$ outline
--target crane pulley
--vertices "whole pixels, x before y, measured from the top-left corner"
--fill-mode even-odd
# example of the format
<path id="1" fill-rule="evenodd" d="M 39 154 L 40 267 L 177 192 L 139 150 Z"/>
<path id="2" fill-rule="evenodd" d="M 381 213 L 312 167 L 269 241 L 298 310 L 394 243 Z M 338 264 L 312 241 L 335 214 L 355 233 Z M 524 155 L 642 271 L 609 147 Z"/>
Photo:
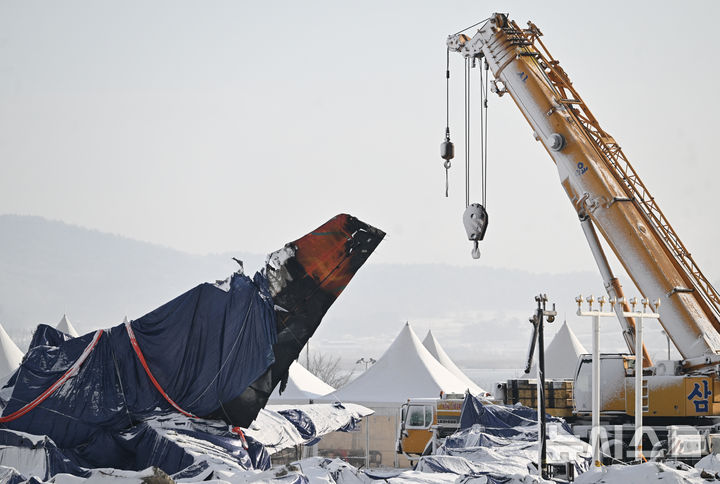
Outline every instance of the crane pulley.
<path id="1" fill-rule="evenodd" d="M 463 214 L 463 223 L 469 240 L 473 242 L 472 257 L 477 260 L 480 256 L 479 242 L 483 240 L 488 224 L 487 197 L 487 118 L 489 79 L 489 67 L 487 62 L 481 59 L 481 64 L 476 63 L 476 58 L 466 58 L 465 63 L 464 89 L 465 103 L 465 117 L 464 121 L 465 137 L 465 210 Z M 471 160 L 470 151 L 472 134 L 471 121 L 472 108 L 471 103 L 472 81 L 471 72 L 474 67 L 478 67 L 480 74 L 480 85 L 479 89 L 481 102 L 480 115 L 481 203 L 470 203 L 470 176 Z M 446 62 L 446 119 L 445 138 L 441 145 L 441 157 L 444 161 L 446 185 L 445 197 L 449 197 L 449 171 L 454 154 L 454 146 L 450 138 L 449 117 L 449 81 L 450 77 L 449 60 L 449 49 L 448 47 Z"/>
<path id="2" fill-rule="evenodd" d="M 463 223 L 469 240 L 473 242 L 473 248 L 471 254 L 474 259 L 478 259 L 480 257 L 479 242 L 483 240 L 488 224 L 488 215 L 484 206 L 478 203 L 471 203 L 465 210 L 463 214 Z"/>

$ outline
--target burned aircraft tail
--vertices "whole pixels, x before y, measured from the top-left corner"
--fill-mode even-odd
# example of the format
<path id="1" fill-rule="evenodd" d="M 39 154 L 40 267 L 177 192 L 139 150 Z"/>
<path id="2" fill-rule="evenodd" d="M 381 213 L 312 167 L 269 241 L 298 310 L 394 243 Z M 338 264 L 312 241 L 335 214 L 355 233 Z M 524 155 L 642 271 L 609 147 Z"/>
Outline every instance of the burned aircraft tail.
<path id="1" fill-rule="evenodd" d="M 208 417 L 223 419 L 234 425 L 247 427 L 265 405 L 274 388 L 287 376 L 288 369 L 319 325 L 323 316 L 384 237 L 385 233 L 349 215 L 341 214 L 296 241 L 287 244 L 281 249 L 269 255 L 263 273 L 267 279 L 275 307 L 277 323 L 277 341 L 273 347 L 275 362 L 238 397 L 223 404 Z"/>

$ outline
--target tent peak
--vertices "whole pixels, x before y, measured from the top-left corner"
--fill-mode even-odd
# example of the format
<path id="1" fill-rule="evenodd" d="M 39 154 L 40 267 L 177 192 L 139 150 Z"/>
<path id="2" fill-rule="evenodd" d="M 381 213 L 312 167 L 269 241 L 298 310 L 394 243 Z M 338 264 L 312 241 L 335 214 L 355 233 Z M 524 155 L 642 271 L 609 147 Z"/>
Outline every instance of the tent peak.
<path id="1" fill-rule="evenodd" d="M 464 393 L 469 387 L 472 392 L 482 389 L 459 378 L 437 360 L 419 339 L 407 321 L 390 346 L 378 360 L 357 378 L 335 392 L 325 396 L 325 400 L 337 400 L 351 402 L 373 402 L 396 405 L 406 402 L 408 398 L 436 398 L 442 390 L 446 393 Z"/>
<path id="2" fill-rule="evenodd" d="M 462 381 L 466 383 L 470 389 L 472 394 L 487 393 L 487 392 L 481 388 L 460 369 L 453 361 L 443 348 L 439 341 L 434 336 L 430 329 L 422 343 L 424 346 L 438 362 Z"/>
<path id="3" fill-rule="evenodd" d="M 63 317 L 55 327 L 57 329 L 73 337 L 78 337 L 79 334 L 67 317 L 66 314 L 63 314 Z"/>
<path id="4" fill-rule="evenodd" d="M 17 346 L 0 323 L 0 377 L 4 377 L 14 371 L 20 364 L 24 354 Z"/>

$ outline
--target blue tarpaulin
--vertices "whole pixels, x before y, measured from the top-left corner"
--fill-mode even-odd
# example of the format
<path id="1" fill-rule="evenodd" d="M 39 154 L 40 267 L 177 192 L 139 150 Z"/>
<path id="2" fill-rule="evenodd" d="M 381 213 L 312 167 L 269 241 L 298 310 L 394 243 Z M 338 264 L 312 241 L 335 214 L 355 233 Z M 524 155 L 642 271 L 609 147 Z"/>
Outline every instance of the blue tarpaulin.
<path id="1" fill-rule="evenodd" d="M 20 484 L 26 482 L 27 478 L 18 472 L 14 468 L 6 467 L 0 467 L 0 481 L 4 484 Z"/>
<path id="2" fill-rule="evenodd" d="M 289 366 L 318 327 L 323 316 L 386 234 L 346 214 L 341 214 L 270 255 L 266 267 L 252 279 L 238 272 L 220 284 L 202 284 L 137 320 L 72 339 L 49 326 L 40 326 L 20 367 L 0 391 L 0 429 L 48 437 L 53 446 L 41 456 L 44 463 L 56 449 L 76 468 L 67 471 L 79 475 L 87 468 L 105 467 L 135 470 L 157 465 L 168 473 L 187 477 L 210 476 L 213 464 L 201 457 L 218 450 L 218 459 L 236 469 L 263 469 L 269 465 L 266 449 L 250 438 L 245 450 L 238 427 L 248 427 L 262 410 L 276 385 L 286 379 Z M 299 420 L 297 426 L 311 436 L 318 432 Z M 161 419 L 184 417 L 184 423 L 171 424 Z M 218 430 L 210 420 L 222 421 Z"/>
<path id="3" fill-rule="evenodd" d="M 130 324 L 148 367 L 160 386 L 181 409 L 197 416 L 205 416 L 222 408 L 223 403 L 236 398 L 274 362 L 273 345 L 276 341 L 276 325 L 274 308 L 264 276 L 258 272 L 253 280 L 241 274 L 233 274 L 228 287 L 222 288 L 212 284 L 201 284 Z M 139 470 L 154 462 L 163 462 L 163 469 L 169 473 L 182 469 L 189 461 L 184 451 L 177 452 L 170 443 L 158 444 L 156 432 L 141 422 L 147 417 L 172 410 L 172 406 L 154 385 L 130 342 L 125 324 L 103 331 L 92 350 L 74 375 L 29 412 L 2 425 L 7 428 L 38 435 L 47 435 L 73 460 L 84 467 L 112 467 Z M 10 383 L 15 385 L 3 414 L 4 418 L 24 408 L 68 372 L 98 334 L 93 333 L 67 340 L 63 334 L 47 326 L 41 326 L 33 339 L 33 344 Z M 227 439 L 239 440 L 228 432 Z M 237 459 L 248 459 L 247 453 Z"/>
<path id="4" fill-rule="evenodd" d="M 459 430 L 445 439 L 434 455 L 422 456 L 416 469 L 423 472 L 452 473 L 465 476 L 485 479 L 489 482 L 520 482 L 529 473 L 537 473 L 538 443 L 538 410 L 520 405 L 508 406 L 504 405 L 484 404 L 472 395 L 466 395 L 461 414 Z M 555 464 L 571 463 L 579 474 L 587 469 L 590 459 L 587 445 L 573 435 L 564 420 L 547 415 L 547 422 L 555 427 L 554 436 L 547 440 L 548 462 Z"/>
<path id="5" fill-rule="evenodd" d="M 317 435 L 317 433 L 315 425 L 311 418 L 304 412 L 298 409 L 289 409 L 287 410 L 280 410 L 278 413 L 280 414 L 293 424 L 298 431 L 301 437 L 308 440 L 315 439 Z"/>
<path id="6" fill-rule="evenodd" d="M 304 445 L 311 446 L 320 441 L 320 437 L 314 421 L 306 412 L 299 408 L 285 409 L 277 411 L 297 429 L 300 435 L 305 441 Z M 346 425 L 332 430 L 340 432 L 350 432 L 355 430 L 360 421 L 360 419 L 348 413 L 348 419 Z M 332 406 L 345 411 L 345 407 L 341 404 L 337 402 Z"/>
<path id="7" fill-rule="evenodd" d="M 485 405 L 477 398 L 468 394 L 464 400 L 460 418 L 460 430 L 466 429 L 475 424 L 481 424 L 486 434 L 505 437 L 511 437 L 521 434 L 527 434 L 527 430 L 531 427 L 538 427 L 538 417 L 537 410 L 520 405 L 511 406 L 503 405 Z M 547 423 L 557 423 L 568 433 L 572 433 L 564 420 L 550 415 L 546 415 Z"/>
<path id="8" fill-rule="evenodd" d="M 86 469 L 82 469 L 67 457 L 64 454 L 55 444 L 51 439 L 43 436 L 32 436 L 11 431 L 4 429 L 0 429 L 0 447 L 4 448 L 8 448 L 12 447 L 31 450 L 36 453 L 43 453 L 43 459 L 38 459 L 44 462 L 44 469 L 37 469 L 38 473 L 37 477 L 46 480 L 58 473 L 66 473 L 75 475 L 81 477 L 87 477 L 91 474 Z"/>

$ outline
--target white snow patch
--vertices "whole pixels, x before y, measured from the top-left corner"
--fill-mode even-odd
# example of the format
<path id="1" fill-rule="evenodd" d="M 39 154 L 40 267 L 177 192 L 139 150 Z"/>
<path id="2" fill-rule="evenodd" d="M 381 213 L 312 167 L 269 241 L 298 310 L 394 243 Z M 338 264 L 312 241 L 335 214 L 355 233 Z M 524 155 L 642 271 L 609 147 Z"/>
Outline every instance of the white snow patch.
<path id="1" fill-rule="evenodd" d="M 261 410 L 256 418 L 244 432 L 249 436 L 262 443 L 271 455 L 285 448 L 291 447 L 301 444 L 305 441 L 300 434 L 294 425 L 278 413 L 265 408 Z"/>
<path id="2" fill-rule="evenodd" d="M 717 476 L 720 474 L 720 456 L 717 454 L 709 454 L 703 458 L 695 464 L 695 469 L 706 472 L 705 473 Z"/>
<path id="3" fill-rule="evenodd" d="M 279 412 L 285 410 L 300 410 L 312 420 L 316 431 L 316 437 L 321 437 L 346 426 L 354 419 L 359 419 L 375 412 L 370 409 L 356 404 L 345 404 L 341 407 L 331 404 L 307 404 L 303 405 L 268 405 L 262 409 L 255 420 L 245 432 L 249 436 L 257 440 L 263 444 L 271 455 L 283 449 L 307 442 L 300 434 L 296 427 Z"/>
<path id="4" fill-rule="evenodd" d="M 648 462 L 637 465 L 614 465 L 602 467 L 598 470 L 594 469 L 579 476 L 575 480 L 576 484 L 606 483 L 611 484 L 640 483 L 651 483 L 660 482 L 668 484 L 697 484 L 708 482 L 700 476 L 700 471 L 681 463 L 669 462 L 665 463 L 655 462 Z"/>

